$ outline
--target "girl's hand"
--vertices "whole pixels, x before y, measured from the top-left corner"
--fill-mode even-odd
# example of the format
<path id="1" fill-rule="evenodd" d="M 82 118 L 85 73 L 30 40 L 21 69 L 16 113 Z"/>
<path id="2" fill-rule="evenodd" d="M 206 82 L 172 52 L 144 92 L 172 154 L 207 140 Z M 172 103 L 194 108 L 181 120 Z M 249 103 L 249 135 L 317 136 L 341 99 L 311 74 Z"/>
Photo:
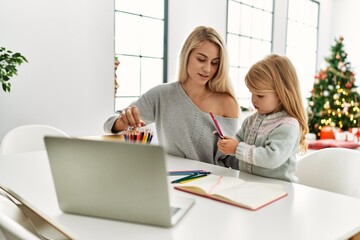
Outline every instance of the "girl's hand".
<path id="1" fill-rule="evenodd" d="M 229 155 L 233 155 L 236 153 L 236 149 L 239 143 L 235 138 L 227 137 L 229 136 L 224 136 L 224 139 L 219 140 L 217 144 L 219 150 L 225 154 Z"/>

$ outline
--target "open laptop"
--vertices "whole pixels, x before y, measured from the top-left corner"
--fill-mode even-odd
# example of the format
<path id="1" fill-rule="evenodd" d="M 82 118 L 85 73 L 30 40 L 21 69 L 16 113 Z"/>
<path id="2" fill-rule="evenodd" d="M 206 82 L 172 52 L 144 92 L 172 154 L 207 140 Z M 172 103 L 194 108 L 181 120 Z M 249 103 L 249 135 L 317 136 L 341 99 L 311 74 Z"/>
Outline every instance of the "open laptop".
<path id="1" fill-rule="evenodd" d="M 132 222 L 168 227 L 175 225 L 195 202 L 192 198 L 170 199 L 165 157 L 163 148 L 158 145 L 154 145 L 134 143 L 105 141 L 49 136 L 44 138 L 55 187 L 60 209 L 64 212 L 99 217 Z"/>

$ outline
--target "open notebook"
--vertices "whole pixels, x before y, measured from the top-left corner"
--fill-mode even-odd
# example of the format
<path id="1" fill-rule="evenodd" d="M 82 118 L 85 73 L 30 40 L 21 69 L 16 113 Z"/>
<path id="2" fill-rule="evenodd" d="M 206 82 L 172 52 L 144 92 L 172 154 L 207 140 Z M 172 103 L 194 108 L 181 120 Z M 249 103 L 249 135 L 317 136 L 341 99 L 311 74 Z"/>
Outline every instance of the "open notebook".
<path id="1" fill-rule="evenodd" d="M 173 188 L 216 200 L 236 206 L 253 210 L 259 209 L 283 197 L 288 196 L 282 185 L 278 184 L 263 183 L 257 182 L 247 182 L 239 178 L 229 177 L 212 174 L 197 180 L 177 185 Z"/>
<path id="2" fill-rule="evenodd" d="M 45 136 L 45 143 L 60 209 L 65 212 L 113 219 L 132 222 L 169 227 L 177 223 L 195 202 L 192 198 L 170 199 L 164 150 L 161 146 L 123 142 L 104 141 L 59 137 Z"/>

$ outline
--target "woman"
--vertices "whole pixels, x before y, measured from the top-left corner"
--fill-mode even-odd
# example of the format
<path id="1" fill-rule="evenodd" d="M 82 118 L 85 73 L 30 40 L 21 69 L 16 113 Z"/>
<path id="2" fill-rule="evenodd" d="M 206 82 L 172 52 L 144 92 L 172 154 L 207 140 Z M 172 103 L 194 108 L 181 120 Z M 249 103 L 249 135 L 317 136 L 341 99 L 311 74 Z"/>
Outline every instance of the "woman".
<path id="1" fill-rule="evenodd" d="M 215 128 L 209 112 L 214 114 L 225 134 L 234 135 L 237 129 L 239 113 L 239 108 L 228 75 L 228 56 L 225 42 L 215 30 L 209 27 L 199 26 L 193 30 L 186 40 L 181 50 L 178 81 L 159 85 L 151 89 L 143 95 L 126 109 L 114 113 L 105 121 L 104 130 L 109 133 L 117 133 L 129 127 L 140 127 L 151 122 L 155 122 L 159 142 L 168 154 L 223 166 L 222 155 L 217 149 L 217 138 L 212 132 Z"/>

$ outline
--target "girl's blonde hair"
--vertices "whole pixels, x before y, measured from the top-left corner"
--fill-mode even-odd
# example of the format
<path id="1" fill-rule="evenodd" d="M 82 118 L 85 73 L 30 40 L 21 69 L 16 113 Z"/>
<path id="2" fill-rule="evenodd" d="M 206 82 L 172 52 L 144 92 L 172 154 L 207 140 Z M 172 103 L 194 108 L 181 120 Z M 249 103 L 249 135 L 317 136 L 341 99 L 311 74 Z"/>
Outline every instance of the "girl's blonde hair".
<path id="1" fill-rule="evenodd" d="M 178 81 L 182 83 L 186 81 L 188 77 L 187 69 L 188 65 L 189 57 L 191 53 L 194 49 L 198 48 L 206 42 L 210 42 L 216 44 L 219 48 L 220 52 L 220 56 L 219 67 L 217 71 L 211 80 L 207 82 L 207 88 L 214 92 L 228 93 L 236 100 L 236 96 L 232 87 L 228 73 L 229 69 L 229 65 L 228 54 L 226 45 L 224 41 L 221 37 L 213 28 L 209 27 L 202 26 L 198 26 L 192 31 L 186 40 L 182 48 L 180 55 L 179 64 L 179 68 Z"/>
<path id="2" fill-rule="evenodd" d="M 274 54 L 270 54 L 262 60 L 254 64 L 250 69 L 245 77 L 245 83 L 251 92 L 255 94 L 260 94 L 275 92 L 279 98 L 283 109 L 291 116 L 297 119 L 300 125 L 300 137 L 299 148 L 300 152 L 306 152 L 307 148 L 305 137 L 309 130 L 308 129 L 307 118 L 303 104 L 300 89 L 299 82 L 295 67 L 287 57 Z"/>

